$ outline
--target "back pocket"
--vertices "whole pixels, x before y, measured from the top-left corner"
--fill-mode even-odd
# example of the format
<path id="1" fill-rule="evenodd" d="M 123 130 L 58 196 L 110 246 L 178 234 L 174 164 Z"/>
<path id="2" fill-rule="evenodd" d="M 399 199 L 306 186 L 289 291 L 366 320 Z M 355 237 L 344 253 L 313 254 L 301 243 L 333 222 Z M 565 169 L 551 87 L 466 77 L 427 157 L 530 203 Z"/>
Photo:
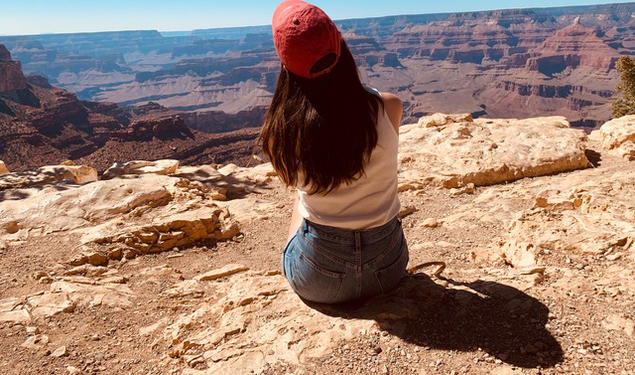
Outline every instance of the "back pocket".
<path id="1" fill-rule="evenodd" d="M 381 289 L 382 293 L 386 293 L 395 288 L 406 274 L 406 269 L 409 259 L 409 254 L 407 244 L 404 238 L 400 248 L 401 251 L 397 259 L 387 266 L 380 269 L 375 272 L 375 275 Z"/>
<path id="2" fill-rule="evenodd" d="M 306 300 L 319 303 L 337 303 L 345 274 L 345 273 L 330 270 L 318 264 L 301 252 L 295 258 L 293 281 L 292 279 L 294 289 L 300 297 Z"/>

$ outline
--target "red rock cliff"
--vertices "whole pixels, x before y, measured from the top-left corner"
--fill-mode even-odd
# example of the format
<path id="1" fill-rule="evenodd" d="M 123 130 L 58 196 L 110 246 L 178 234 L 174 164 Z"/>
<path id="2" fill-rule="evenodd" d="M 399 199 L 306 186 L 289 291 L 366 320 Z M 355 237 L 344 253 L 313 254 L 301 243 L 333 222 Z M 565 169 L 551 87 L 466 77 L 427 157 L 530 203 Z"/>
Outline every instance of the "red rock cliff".
<path id="1" fill-rule="evenodd" d="M 4 45 L 0 45 L 0 93 L 1 93 L 19 90 L 26 88 L 27 82 L 25 77 L 23 74 L 20 62 L 13 61 L 9 52 Z"/>

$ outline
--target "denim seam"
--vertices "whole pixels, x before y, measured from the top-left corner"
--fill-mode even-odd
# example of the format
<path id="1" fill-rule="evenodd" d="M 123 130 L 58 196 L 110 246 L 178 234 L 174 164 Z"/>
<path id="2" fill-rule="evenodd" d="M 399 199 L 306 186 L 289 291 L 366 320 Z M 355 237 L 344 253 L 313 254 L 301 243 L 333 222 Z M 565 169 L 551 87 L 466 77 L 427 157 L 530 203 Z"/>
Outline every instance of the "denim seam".
<path id="1" fill-rule="evenodd" d="M 362 289 L 362 253 L 361 234 L 359 231 L 355 231 L 355 263 L 356 268 L 355 270 L 356 286 L 357 298 L 361 297 Z"/>
<path id="2" fill-rule="evenodd" d="M 290 237 L 283 249 L 282 252 L 281 257 L 282 255 L 282 273 L 285 277 L 286 278 L 287 276 L 285 270 L 284 263 L 285 265 L 285 257 L 288 249 L 292 242 L 297 236 L 297 232 Z"/>

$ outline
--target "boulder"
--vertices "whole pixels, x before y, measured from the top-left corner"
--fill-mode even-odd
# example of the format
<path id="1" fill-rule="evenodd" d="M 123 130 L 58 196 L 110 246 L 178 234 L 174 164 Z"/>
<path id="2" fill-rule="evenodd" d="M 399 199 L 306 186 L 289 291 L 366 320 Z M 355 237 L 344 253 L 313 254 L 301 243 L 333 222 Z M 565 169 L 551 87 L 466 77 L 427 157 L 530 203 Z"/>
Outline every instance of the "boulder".
<path id="1" fill-rule="evenodd" d="M 105 171 L 102 177 L 104 179 L 111 179 L 115 177 L 127 175 L 151 174 L 168 175 L 175 174 L 179 166 L 179 160 L 173 160 L 143 161 L 138 160 L 123 163 L 117 162 Z"/>
<path id="2" fill-rule="evenodd" d="M 604 124 L 600 129 L 593 132 L 591 137 L 600 141 L 603 149 L 613 152 L 630 161 L 635 161 L 635 115 L 631 115 L 612 120 Z"/>
<path id="3" fill-rule="evenodd" d="M 226 208 L 218 206 L 214 198 L 217 194 L 210 188 L 200 183 L 179 178 L 153 174 L 146 174 L 133 179 L 103 180 L 79 187 L 75 186 L 60 190 L 55 187 L 17 191 L 23 199 L 3 201 L 0 205 L 0 234 L 6 235 L 7 240 L 24 240 L 30 237 L 65 231 L 81 234 L 83 244 L 117 244 L 136 255 L 166 251 L 178 247 L 189 246 L 201 240 L 221 241 L 230 239 L 240 233 L 239 227 Z M 121 250 L 116 254 L 96 252 L 90 249 L 81 249 L 82 253 L 69 254 L 73 265 L 106 265 L 110 259 L 121 258 Z M 250 212 L 253 205 L 246 205 L 243 209 Z"/>
<path id="4" fill-rule="evenodd" d="M 439 185 L 449 188 L 458 188 L 473 184 L 477 186 L 490 185 L 513 181 L 527 177 L 533 177 L 586 168 L 591 165 L 585 155 L 586 135 L 582 130 L 572 129 L 564 117 L 548 117 L 519 120 L 511 119 L 473 119 L 467 115 L 436 115 L 423 119 L 417 124 L 403 126 L 400 130 L 400 181 L 399 190 L 419 190 L 428 185 Z"/>
<path id="5" fill-rule="evenodd" d="M 130 226 L 122 228 L 116 225 L 108 224 L 89 231 L 83 239 L 84 242 L 92 242 L 100 244 L 122 244 L 134 250 L 137 255 L 143 254 L 164 252 L 177 247 L 187 247 L 204 240 L 222 241 L 231 239 L 240 233 L 239 225 L 230 220 L 229 212 L 217 207 L 205 207 L 199 209 L 186 211 L 178 214 L 162 215 L 151 219 L 149 223 L 136 226 Z"/>

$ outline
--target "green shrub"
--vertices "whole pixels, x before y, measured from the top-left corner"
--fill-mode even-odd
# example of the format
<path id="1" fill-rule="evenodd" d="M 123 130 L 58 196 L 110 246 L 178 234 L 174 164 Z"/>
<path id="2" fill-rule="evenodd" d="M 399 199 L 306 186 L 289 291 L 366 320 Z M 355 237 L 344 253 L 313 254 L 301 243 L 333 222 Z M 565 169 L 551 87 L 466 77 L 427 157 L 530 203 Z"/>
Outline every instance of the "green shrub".
<path id="1" fill-rule="evenodd" d="M 635 114 L 635 59 L 628 56 L 621 56 L 615 65 L 620 74 L 620 81 L 616 89 L 619 96 L 613 101 L 612 106 L 613 117 L 618 118 L 627 115 L 631 115 Z"/>

